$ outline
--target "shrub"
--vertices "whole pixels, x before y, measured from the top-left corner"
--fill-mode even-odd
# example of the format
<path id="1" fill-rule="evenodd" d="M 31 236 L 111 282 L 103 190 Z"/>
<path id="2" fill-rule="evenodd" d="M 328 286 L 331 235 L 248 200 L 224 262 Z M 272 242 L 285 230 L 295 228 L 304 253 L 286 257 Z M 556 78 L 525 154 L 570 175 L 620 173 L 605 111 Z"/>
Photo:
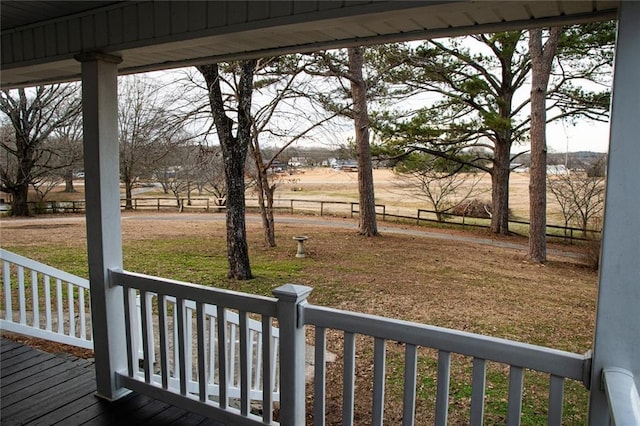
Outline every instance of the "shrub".
<path id="1" fill-rule="evenodd" d="M 491 207 L 491 203 L 484 201 L 476 199 L 469 199 L 471 200 L 466 200 L 451 209 L 451 213 L 462 216 L 480 218 L 490 218 Z"/>

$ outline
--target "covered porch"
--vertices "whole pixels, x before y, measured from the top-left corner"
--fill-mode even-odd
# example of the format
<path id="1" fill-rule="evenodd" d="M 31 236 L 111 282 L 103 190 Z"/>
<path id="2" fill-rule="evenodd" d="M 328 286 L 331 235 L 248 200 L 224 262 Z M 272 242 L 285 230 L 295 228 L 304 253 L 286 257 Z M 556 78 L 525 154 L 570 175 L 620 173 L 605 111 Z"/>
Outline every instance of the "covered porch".
<path id="1" fill-rule="evenodd" d="M 257 417 L 250 413 L 252 338 L 249 325 L 250 314 L 261 316 L 261 389 L 273 389 L 276 380 L 281 391 L 279 420 L 282 425 L 305 424 L 304 342 L 306 325 L 316 326 L 314 398 L 323 401 L 324 333 L 328 328 L 344 332 L 345 354 L 352 353 L 357 333 L 376 338 L 372 423 L 381 425 L 384 399 L 385 341 L 394 340 L 405 343 L 405 424 L 413 424 L 412 405 L 415 400 L 415 368 L 417 347 L 438 349 L 438 387 L 436 423 L 446 425 L 449 366 L 452 352 L 473 357 L 472 423 L 482 424 L 485 363 L 493 360 L 510 366 L 508 424 L 519 424 L 524 370 L 531 369 L 549 374 L 549 423 L 559 425 L 563 380 L 581 380 L 590 390 L 590 425 L 606 424 L 612 417 L 617 424 L 637 424 L 640 418 L 640 329 L 636 310 L 640 299 L 640 223 L 638 219 L 640 176 L 637 172 L 640 96 L 638 88 L 640 32 L 640 3 L 611 1 L 537 2 L 280 2 L 133 2 L 26 3 L 7 1 L 2 4 L 2 88 L 81 79 L 83 84 L 84 142 L 91 311 L 91 339 L 95 354 L 96 395 L 114 402 L 135 391 L 228 424 L 274 424 L 270 409 Z M 119 195 L 119 154 L 117 132 L 117 78 L 118 74 L 326 48 L 611 19 L 617 16 L 619 22 L 612 107 L 606 206 L 602 247 L 598 310 L 593 352 L 586 356 L 439 328 L 327 309 L 306 303 L 309 287 L 283 285 L 271 299 L 232 293 L 122 271 Z M 226 327 L 224 321 L 212 321 L 211 309 L 223 320 L 229 309 L 239 314 L 240 408 L 228 406 Z M 353 423 L 353 358 L 345 357 L 344 425 Z M 277 319 L 279 335 L 279 373 L 270 374 L 274 358 L 272 320 Z M 140 299 L 141 337 L 136 340 L 135 309 Z M 313 414 L 315 424 L 323 424 L 323 403 L 318 403 Z M 262 392 L 262 407 L 273 406 L 272 392 Z M 157 341 L 161 348 L 157 360 L 150 359 Z M 217 373 L 207 373 L 213 358 L 217 363 Z M 208 359 L 216 344 L 222 345 L 216 357 Z M 157 305 L 158 327 L 150 318 Z M 169 358 L 169 341 L 177 354 Z"/>

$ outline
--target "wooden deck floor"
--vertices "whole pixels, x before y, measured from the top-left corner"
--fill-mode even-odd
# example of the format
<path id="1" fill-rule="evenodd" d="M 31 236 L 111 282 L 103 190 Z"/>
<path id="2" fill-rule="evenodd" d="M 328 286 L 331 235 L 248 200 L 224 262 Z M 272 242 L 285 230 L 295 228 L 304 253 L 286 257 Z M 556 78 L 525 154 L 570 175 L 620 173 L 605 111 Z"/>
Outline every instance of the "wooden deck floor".
<path id="1" fill-rule="evenodd" d="M 94 396 L 96 390 L 93 360 L 87 360 L 64 354 L 50 354 L 1 337 L 0 356 L 0 424 L 4 426 L 25 424 L 30 425 L 123 425 L 127 424 L 144 425 L 209 425 L 222 426 L 220 423 L 139 394 L 133 393 L 113 403 L 109 403 Z"/>

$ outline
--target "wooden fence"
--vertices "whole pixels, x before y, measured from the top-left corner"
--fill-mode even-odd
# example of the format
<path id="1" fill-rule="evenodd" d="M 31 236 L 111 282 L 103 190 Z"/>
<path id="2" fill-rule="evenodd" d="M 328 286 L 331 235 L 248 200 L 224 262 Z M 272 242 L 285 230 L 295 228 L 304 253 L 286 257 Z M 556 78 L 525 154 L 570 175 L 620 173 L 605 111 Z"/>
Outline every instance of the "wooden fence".
<path id="1" fill-rule="evenodd" d="M 391 209 L 383 204 L 376 204 L 376 212 L 382 221 L 410 222 L 419 225 L 429 222 L 443 225 L 490 228 L 490 219 L 473 217 L 448 213 L 439 213 L 433 210 L 423 209 L 416 209 L 415 214 L 407 208 L 405 214 L 400 214 L 399 209 L 395 207 Z M 291 199 L 281 198 L 274 200 L 274 208 L 292 214 L 309 214 L 323 216 L 339 216 L 352 218 L 359 213 L 359 203 L 351 201 Z M 222 212 L 226 208 L 224 199 L 211 199 L 206 197 L 184 198 L 157 197 L 153 198 L 142 197 L 130 199 L 132 210 L 153 210 L 158 211 L 172 209 L 182 212 L 190 211 Z M 43 203 L 30 203 L 32 210 L 37 213 L 83 213 L 85 208 L 85 201 L 50 201 Z M 589 230 L 585 232 L 579 228 L 550 224 L 546 224 L 546 235 L 550 237 L 563 238 L 567 240 L 589 240 L 595 236 L 599 238 L 600 230 Z M 529 222 L 517 220 L 509 220 L 511 233 L 524 236 L 528 235 Z M 251 210 L 259 207 L 258 200 L 253 198 L 246 198 L 247 208 Z M 126 209 L 126 199 L 121 199 L 121 208 Z M 396 210 L 398 213 L 391 213 L 390 210 Z"/>

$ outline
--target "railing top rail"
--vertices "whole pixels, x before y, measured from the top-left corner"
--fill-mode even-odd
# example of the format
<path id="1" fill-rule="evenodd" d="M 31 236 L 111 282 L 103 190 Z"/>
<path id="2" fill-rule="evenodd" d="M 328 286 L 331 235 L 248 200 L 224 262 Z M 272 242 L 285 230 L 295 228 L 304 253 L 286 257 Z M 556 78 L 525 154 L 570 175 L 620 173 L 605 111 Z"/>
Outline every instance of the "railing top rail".
<path id="1" fill-rule="evenodd" d="M 111 284 L 175 297 L 182 298 L 242 311 L 255 313 L 275 318 L 277 314 L 276 307 L 277 299 L 220 289 L 174 280 L 166 279 L 128 271 L 110 270 Z"/>
<path id="2" fill-rule="evenodd" d="M 90 287 L 88 280 L 71 274 L 50 266 L 0 248 L 0 260 L 7 261 L 30 269 L 61 280 L 65 282 L 70 283 L 79 287 L 86 288 Z"/>
<path id="3" fill-rule="evenodd" d="M 308 324 L 376 337 L 465 355 L 543 372 L 584 382 L 584 372 L 586 356 L 569 352 L 472 333 L 371 315 L 339 310 L 312 305 L 304 306 L 303 316 L 304 322 Z"/>

